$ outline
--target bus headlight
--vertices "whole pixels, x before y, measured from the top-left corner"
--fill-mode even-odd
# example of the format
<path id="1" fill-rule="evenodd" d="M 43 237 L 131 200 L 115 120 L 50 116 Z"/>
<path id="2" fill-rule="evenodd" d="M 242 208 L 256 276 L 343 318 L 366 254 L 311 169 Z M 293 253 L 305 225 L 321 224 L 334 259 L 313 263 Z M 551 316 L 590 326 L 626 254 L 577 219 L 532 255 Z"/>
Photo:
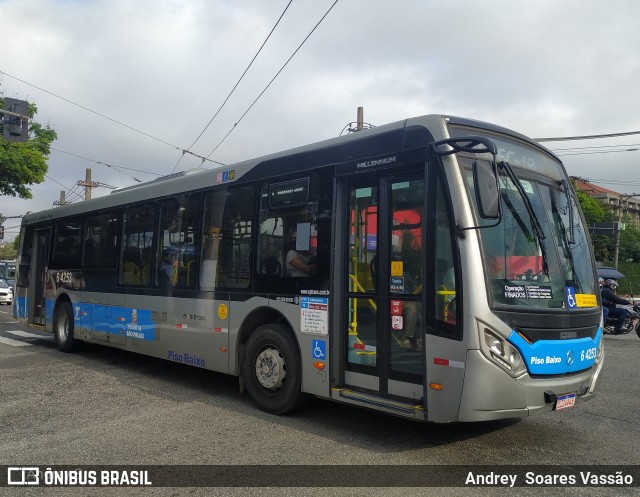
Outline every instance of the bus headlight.
<path id="1" fill-rule="evenodd" d="M 480 326 L 480 331 L 481 335 L 480 339 L 481 349 L 485 356 L 494 363 L 509 373 L 512 377 L 518 377 L 526 372 L 526 366 L 519 351 L 506 340 L 497 333 L 484 326 Z"/>

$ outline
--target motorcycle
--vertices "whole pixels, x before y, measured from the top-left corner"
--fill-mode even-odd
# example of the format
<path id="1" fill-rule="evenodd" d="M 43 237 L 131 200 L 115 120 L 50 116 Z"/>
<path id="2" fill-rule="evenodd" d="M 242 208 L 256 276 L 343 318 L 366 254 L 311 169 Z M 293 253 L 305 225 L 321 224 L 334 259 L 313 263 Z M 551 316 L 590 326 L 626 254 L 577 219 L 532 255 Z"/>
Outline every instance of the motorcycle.
<path id="1" fill-rule="evenodd" d="M 604 325 L 603 333 L 607 334 L 616 335 L 628 334 L 635 328 L 636 333 L 640 339 L 640 304 L 635 301 L 632 295 L 632 300 L 633 304 L 624 306 L 619 305 L 616 307 L 627 309 L 628 313 L 624 320 L 622 328 L 617 332 L 615 329 L 618 319 L 612 316 L 608 317 Z"/>

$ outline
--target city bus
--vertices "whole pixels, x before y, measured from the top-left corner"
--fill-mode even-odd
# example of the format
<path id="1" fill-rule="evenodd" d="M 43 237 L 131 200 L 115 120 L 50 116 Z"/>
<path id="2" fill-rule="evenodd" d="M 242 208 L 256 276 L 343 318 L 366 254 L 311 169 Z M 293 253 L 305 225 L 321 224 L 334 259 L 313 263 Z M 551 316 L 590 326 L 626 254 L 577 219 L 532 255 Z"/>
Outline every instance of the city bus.
<path id="1" fill-rule="evenodd" d="M 583 216 L 562 163 L 548 150 L 522 134 L 491 124 L 452 116 L 431 115 L 409 119 L 282 152 L 210 170 L 194 169 L 116 191 L 110 195 L 23 216 L 14 316 L 22 322 L 53 333 L 59 349 L 69 353 L 80 341 L 101 344 L 238 377 L 241 387 L 261 410 L 280 415 L 301 408 L 309 398 L 317 397 L 421 421 L 440 423 L 522 417 L 573 407 L 594 397 L 603 363 L 602 313 L 593 255 Z"/>
<path id="2" fill-rule="evenodd" d="M 13 260 L 0 260 L 0 279 L 4 279 L 13 280 L 15 279 L 16 269 L 16 262 Z"/>

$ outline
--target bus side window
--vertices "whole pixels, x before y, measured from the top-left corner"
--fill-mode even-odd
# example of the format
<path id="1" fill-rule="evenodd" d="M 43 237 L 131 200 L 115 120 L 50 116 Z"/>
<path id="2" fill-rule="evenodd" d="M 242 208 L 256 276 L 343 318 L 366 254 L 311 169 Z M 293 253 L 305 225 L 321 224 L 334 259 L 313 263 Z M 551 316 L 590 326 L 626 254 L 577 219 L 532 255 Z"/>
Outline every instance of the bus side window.
<path id="1" fill-rule="evenodd" d="M 313 173 L 309 176 L 263 183 L 260 193 L 260 217 L 258 249 L 255 259 L 255 270 L 260 287 L 267 291 L 286 292 L 296 291 L 297 285 L 303 284 L 305 287 L 323 289 L 328 287 L 330 247 L 331 206 L 332 191 L 331 176 Z M 301 268 L 291 262 L 295 257 L 299 257 L 304 263 Z M 289 277 L 307 276 L 306 281 L 294 281 Z"/>
<path id="2" fill-rule="evenodd" d="M 82 220 L 78 218 L 56 222 L 55 228 L 53 258 L 51 265 L 52 268 L 61 269 L 71 269 L 80 265 L 80 259 L 82 252 Z"/>
<path id="3" fill-rule="evenodd" d="M 89 217 L 86 222 L 84 240 L 84 257 L 83 264 L 85 268 L 111 268 L 115 266 L 115 252 L 114 248 L 117 244 L 117 231 L 118 223 L 117 214 L 113 213 L 102 214 Z"/>
<path id="4" fill-rule="evenodd" d="M 245 289 L 249 287 L 251 280 L 251 246 L 255 195 L 253 186 L 246 186 L 235 188 L 228 188 L 225 202 L 220 236 L 219 255 L 217 269 L 218 287 L 230 289 Z"/>
<path id="5" fill-rule="evenodd" d="M 165 278 L 169 277 L 172 288 L 194 288 L 196 283 L 196 267 L 198 258 L 196 237 L 199 218 L 199 205 L 200 195 L 195 195 L 181 195 L 176 198 L 164 201 L 161 205 L 160 214 L 160 227 L 156 258 L 157 262 L 163 260 L 163 254 L 170 253 L 175 254 L 175 264 L 171 276 L 166 275 L 160 268 L 161 261 L 156 272 L 155 285 L 166 286 Z M 148 261 L 143 261 L 143 272 L 150 266 L 152 257 L 148 256 Z"/>
<path id="6" fill-rule="evenodd" d="M 142 256 L 146 249 L 151 249 L 153 246 L 156 218 L 155 214 L 156 210 L 155 204 L 150 203 L 144 205 L 131 207 L 126 210 L 124 216 L 124 235 L 119 278 L 119 283 L 127 285 L 148 285 L 149 272 L 144 270 Z"/>
<path id="7" fill-rule="evenodd" d="M 226 188 L 221 188 L 205 196 L 204 207 L 204 213 L 205 219 L 204 226 L 204 230 L 202 234 L 202 253 L 199 279 L 201 288 L 205 290 L 214 290 L 217 284 L 217 268 L 222 227 L 222 218 L 226 196 L 227 195 Z"/>
<path id="8" fill-rule="evenodd" d="M 260 235 L 258 253 L 258 275 L 265 278 L 282 277 L 283 273 L 284 235 L 284 221 L 280 216 L 276 215 L 261 219 L 260 228 Z"/>

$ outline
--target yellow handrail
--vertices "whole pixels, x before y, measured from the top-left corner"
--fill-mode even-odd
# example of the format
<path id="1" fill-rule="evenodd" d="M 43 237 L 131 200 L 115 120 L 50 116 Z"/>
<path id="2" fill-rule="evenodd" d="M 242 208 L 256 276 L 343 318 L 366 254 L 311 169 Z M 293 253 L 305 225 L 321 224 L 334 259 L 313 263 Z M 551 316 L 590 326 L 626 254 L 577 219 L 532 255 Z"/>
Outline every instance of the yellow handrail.
<path id="1" fill-rule="evenodd" d="M 356 341 L 360 344 L 365 344 L 358 336 L 357 329 L 357 303 L 358 299 L 354 298 L 353 301 L 353 306 L 351 306 L 352 320 L 351 318 L 349 329 L 349 335 L 354 336 Z M 359 282 L 356 276 L 352 274 L 348 275 L 352 280 L 356 286 L 361 292 L 365 292 L 365 290 Z M 356 352 L 356 355 L 376 355 L 376 352 L 372 351 L 360 351 L 360 350 Z M 377 312 L 377 306 L 375 302 L 371 299 L 367 299 L 372 309 Z"/>
<path id="2" fill-rule="evenodd" d="M 349 275 L 349 276 L 355 284 L 357 289 L 362 292 L 366 292 L 366 291 L 362 286 L 357 279 L 356 275 L 350 274 Z M 371 307 L 374 311 L 377 311 L 377 304 L 371 299 L 367 299 Z"/>

